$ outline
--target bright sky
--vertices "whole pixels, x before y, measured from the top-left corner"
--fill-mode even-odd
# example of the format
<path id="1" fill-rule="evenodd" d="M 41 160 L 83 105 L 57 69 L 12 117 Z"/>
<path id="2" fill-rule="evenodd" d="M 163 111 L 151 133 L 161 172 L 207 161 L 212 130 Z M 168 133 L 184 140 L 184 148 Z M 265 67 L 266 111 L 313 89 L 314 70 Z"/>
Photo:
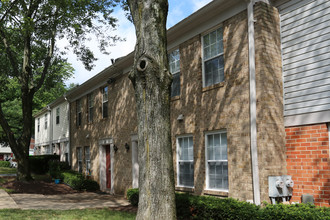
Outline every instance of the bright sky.
<path id="1" fill-rule="evenodd" d="M 89 47 L 93 50 L 94 54 L 98 59 L 95 63 L 95 67 L 90 71 L 86 70 L 81 62 L 77 60 L 76 56 L 72 54 L 68 54 L 68 62 L 71 63 L 75 70 L 74 78 L 69 79 L 68 83 L 66 84 L 75 83 L 81 84 L 100 72 L 107 67 L 111 65 L 111 59 L 115 59 L 124 56 L 128 54 L 134 50 L 135 42 L 135 32 L 134 25 L 126 19 L 124 12 L 120 9 L 115 11 L 114 15 L 118 20 L 119 28 L 113 33 L 123 38 L 126 38 L 126 41 L 122 42 L 117 42 L 116 45 L 110 48 L 110 55 L 105 55 L 99 52 L 98 47 L 96 42 L 91 41 Z M 199 9 L 204 6 L 212 0 L 169 0 L 169 10 L 167 23 L 167 27 L 169 28 Z"/>

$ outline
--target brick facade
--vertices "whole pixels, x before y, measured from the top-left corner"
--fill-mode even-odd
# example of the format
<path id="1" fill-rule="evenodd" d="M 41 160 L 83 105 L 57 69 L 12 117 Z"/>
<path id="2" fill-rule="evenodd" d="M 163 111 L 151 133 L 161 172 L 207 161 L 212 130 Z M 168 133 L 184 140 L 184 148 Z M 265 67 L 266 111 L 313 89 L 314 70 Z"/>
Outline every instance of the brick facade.
<path id="1" fill-rule="evenodd" d="M 329 143 L 329 132 L 326 124 L 316 124 L 314 125 L 310 125 L 294 127 L 289 127 L 285 129 L 286 133 L 286 143 L 287 167 L 288 175 L 292 176 L 295 185 L 294 187 L 293 196 L 291 201 L 296 202 L 301 202 L 301 195 L 306 194 L 310 194 L 314 196 L 316 206 L 317 205 L 330 207 L 330 166 Z"/>
<path id="2" fill-rule="evenodd" d="M 204 33 L 199 34 L 179 45 L 180 55 L 180 67 L 181 87 L 180 96 L 172 98 L 171 107 L 172 135 L 175 175 L 177 180 L 176 160 L 176 138 L 185 135 L 193 136 L 194 158 L 194 189 L 177 187 L 177 190 L 192 192 L 199 195 L 204 194 L 236 198 L 242 200 L 253 200 L 253 195 L 250 138 L 249 83 L 248 37 L 247 24 L 247 11 L 245 10 L 219 24 L 223 31 L 224 61 L 224 82 L 203 88 L 202 78 L 201 38 Z M 280 40 L 278 12 L 273 8 L 263 3 L 257 3 L 255 7 L 256 61 L 258 156 L 261 191 L 261 200 L 268 200 L 268 176 L 286 174 L 285 153 L 285 136 L 283 121 L 282 84 L 280 50 Z M 102 96 L 100 88 L 94 89 L 95 101 L 94 107 L 95 111 L 93 123 L 87 123 L 87 95 L 81 97 L 82 105 L 82 125 L 77 127 L 75 122 L 76 114 L 76 102 L 71 102 L 71 143 L 73 163 L 73 168 L 77 170 L 77 147 L 89 146 L 91 150 L 92 178 L 100 182 L 100 169 L 99 140 L 110 137 L 119 150 L 114 155 L 114 192 L 121 195 L 132 186 L 132 153 L 124 148 L 125 143 L 130 143 L 132 135 L 137 134 L 135 104 L 135 100 L 133 88 L 126 73 L 116 78 L 116 82 L 109 85 L 109 117 L 102 120 Z M 229 186 L 228 192 L 206 190 L 205 134 L 212 131 L 226 131 L 227 139 L 228 168 Z M 183 120 L 176 120 L 180 114 L 185 115 Z"/>
<path id="3" fill-rule="evenodd" d="M 130 189 L 132 182 L 131 155 L 131 151 L 126 151 L 125 146 L 126 142 L 130 145 L 132 135 L 137 134 L 137 127 L 135 107 L 135 101 L 132 84 L 125 73 L 122 77 L 116 79 L 116 83 L 108 85 L 109 90 L 108 97 L 109 102 L 108 105 L 109 109 L 107 118 L 102 118 L 102 96 L 101 87 L 94 90 L 94 118 L 93 122 L 87 122 L 88 113 L 87 108 L 87 95 L 81 98 L 82 104 L 82 125 L 78 127 L 76 125 L 76 102 L 71 102 L 71 141 L 72 161 L 73 169 L 77 170 L 77 147 L 82 147 L 84 153 L 84 147 L 90 147 L 92 178 L 100 183 L 100 162 L 101 160 L 99 152 L 101 146 L 99 146 L 99 140 L 107 138 L 112 139 L 114 144 L 118 147 L 118 151 L 113 154 L 113 163 L 114 173 L 111 174 L 114 176 L 114 193 L 119 194 L 124 194 L 129 187 Z M 83 154 L 83 173 L 85 173 L 86 166 Z"/>

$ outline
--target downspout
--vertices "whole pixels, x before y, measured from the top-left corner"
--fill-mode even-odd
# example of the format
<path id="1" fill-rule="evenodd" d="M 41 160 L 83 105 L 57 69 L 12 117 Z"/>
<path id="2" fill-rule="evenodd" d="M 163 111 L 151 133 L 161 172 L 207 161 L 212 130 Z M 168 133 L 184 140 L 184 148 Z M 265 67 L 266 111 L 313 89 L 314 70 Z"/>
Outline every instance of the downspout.
<path id="1" fill-rule="evenodd" d="M 72 170 L 71 161 L 72 158 L 71 153 L 72 155 L 71 148 L 71 119 L 70 104 L 72 104 L 68 101 L 70 100 L 65 96 L 67 95 L 64 95 L 64 99 L 67 101 L 68 105 L 68 114 L 67 112 L 68 116 L 67 115 L 68 119 L 68 123 L 69 125 L 68 132 L 68 149 L 69 147 L 68 158 L 69 164 L 71 167 Z"/>
<path id="2" fill-rule="evenodd" d="M 254 21 L 255 23 L 254 16 L 253 7 L 255 0 L 251 0 L 247 3 L 248 21 L 248 33 L 249 55 L 249 75 L 250 97 L 250 134 L 251 156 L 252 171 L 253 185 L 253 190 L 254 202 L 256 205 L 260 205 L 260 191 L 259 174 L 258 162 L 257 139 L 256 116 L 256 79 L 255 56 L 255 52 L 254 29 Z"/>
<path id="3" fill-rule="evenodd" d="M 53 129 L 52 125 L 53 127 L 52 122 L 53 118 L 52 117 L 52 109 L 48 104 L 47 109 L 49 113 L 49 133 L 48 131 L 49 135 L 49 146 L 50 152 L 52 152 L 52 155 L 53 153 L 52 151 L 53 147 Z"/>

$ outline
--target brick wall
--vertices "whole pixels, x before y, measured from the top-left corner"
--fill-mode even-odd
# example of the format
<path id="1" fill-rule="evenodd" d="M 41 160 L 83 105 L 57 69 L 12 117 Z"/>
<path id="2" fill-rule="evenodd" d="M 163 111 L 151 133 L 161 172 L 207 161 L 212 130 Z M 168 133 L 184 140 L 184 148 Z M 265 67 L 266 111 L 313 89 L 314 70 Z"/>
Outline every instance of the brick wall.
<path id="1" fill-rule="evenodd" d="M 268 176 L 279 175 L 286 175 L 285 147 L 285 136 L 283 112 L 283 96 L 282 69 L 281 54 L 280 31 L 280 21 L 279 14 L 277 9 L 265 3 L 259 2 L 254 5 L 255 33 L 256 74 L 257 115 L 257 140 L 259 169 L 261 201 L 269 201 L 268 182 Z"/>
<path id="2" fill-rule="evenodd" d="M 295 184 L 293 194 L 291 201 L 296 202 L 301 202 L 301 194 L 310 194 L 314 196 L 316 206 L 317 205 L 326 206 L 330 207 L 330 167 L 329 144 L 329 133 L 326 124 L 317 124 L 313 125 L 294 127 L 289 127 L 285 129 L 286 133 L 286 141 L 287 167 L 288 175 L 291 175 Z"/>

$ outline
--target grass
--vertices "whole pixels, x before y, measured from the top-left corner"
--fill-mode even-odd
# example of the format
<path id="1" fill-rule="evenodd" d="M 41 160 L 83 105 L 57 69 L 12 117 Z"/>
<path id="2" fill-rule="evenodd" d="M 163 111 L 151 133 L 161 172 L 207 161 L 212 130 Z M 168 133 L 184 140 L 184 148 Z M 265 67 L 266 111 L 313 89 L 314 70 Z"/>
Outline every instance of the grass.
<path id="1" fill-rule="evenodd" d="M 0 219 L 27 219 L 40 220 L 44 219 L 51 220 L 57 219 L 70 220 L 86 219 L 91 220 L 96 219 L 94 220 L 105 219 L 114 220 L 131 219 L 135 219 L 136 215 L 132 213 L 123 212 L 106 209 L 92 209 L 70 210 L 28 210 L 6 209 L 2 209 L 0 212 Z"/>
<path id="2" fill-rule="evenodd" d="M 0 174 L 16 174 L 17 170 L 16 168 L 2 167 L 0 167 Z"/>

